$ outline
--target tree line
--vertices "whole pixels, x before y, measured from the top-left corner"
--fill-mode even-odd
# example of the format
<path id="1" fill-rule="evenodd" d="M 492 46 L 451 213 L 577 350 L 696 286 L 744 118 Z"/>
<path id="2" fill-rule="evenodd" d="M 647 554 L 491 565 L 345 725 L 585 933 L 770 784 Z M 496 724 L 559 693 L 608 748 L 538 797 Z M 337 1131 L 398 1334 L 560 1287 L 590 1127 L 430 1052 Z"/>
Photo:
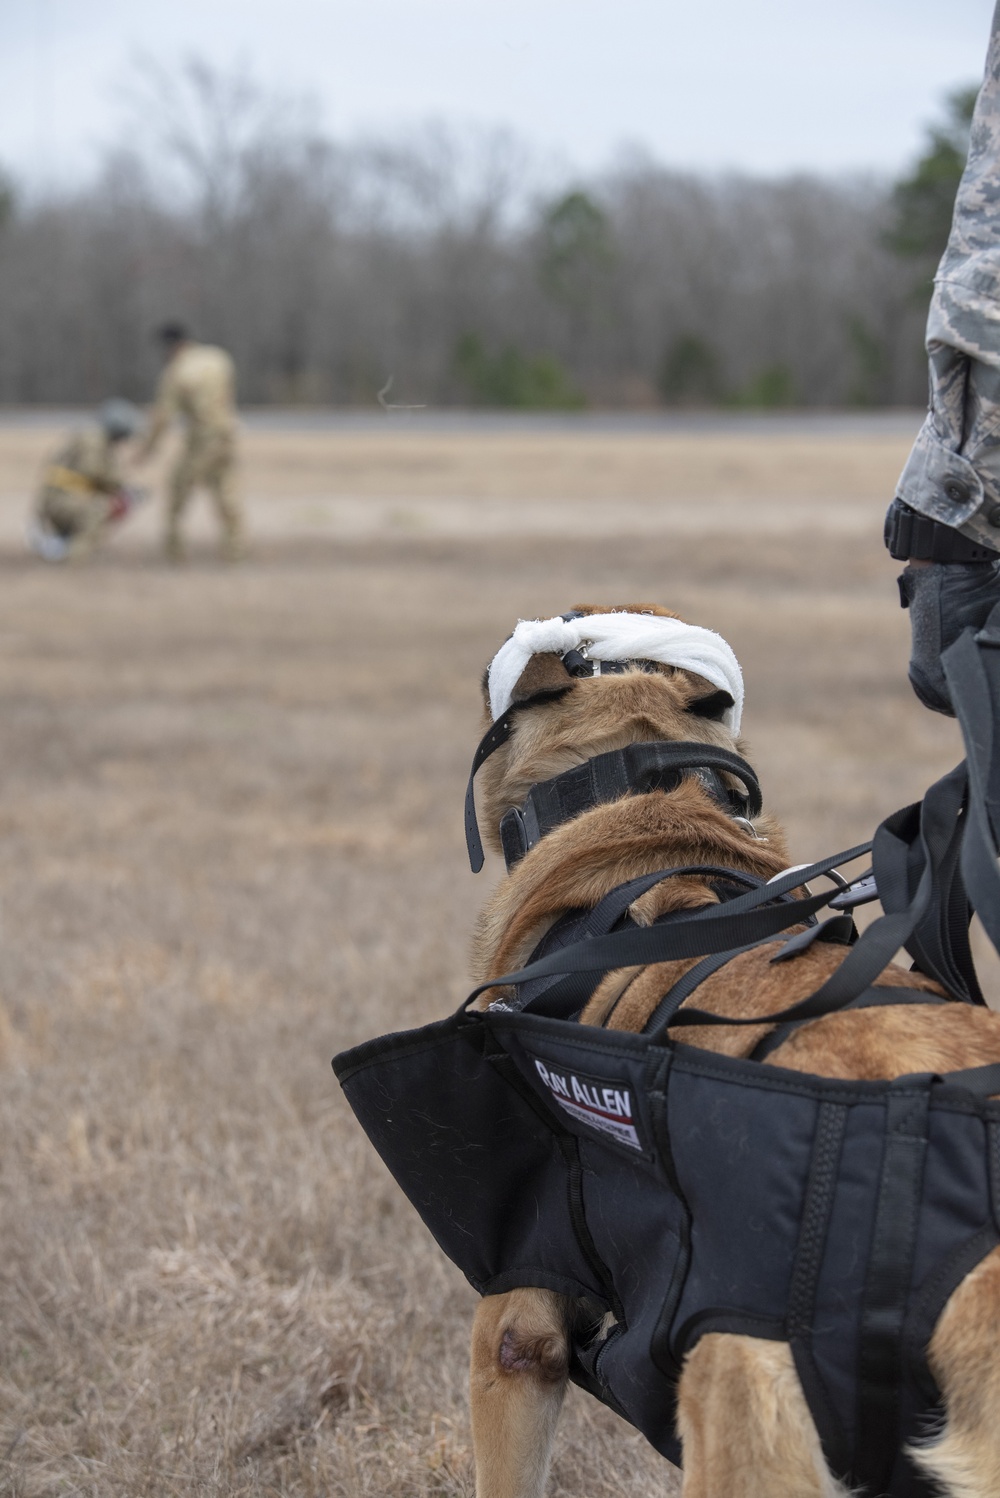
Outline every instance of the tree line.
<path id="1" fill-rule="evenodd" d="M 233 351 L 243 402 L 373 405 L 390 380 L 392 401 L 533 408 L 688 406 L 875 406 L 922 403 L 927 388 L 922 338 L 931 275 L 944 243 L 965 154 L 974 90 L 954 93 L 913 170 L 898 183 L 800 174 L 784 178 L 691 175 L 636 155 L 587 180 L 563 181 L 538 169 L 523 146 L 509 136 L 430 127 L 402 139 L 339 143 L 326 138 L 301 112 L 195 60 L 173 73 L 147 67 L 139 106 L 144 129 L 106 155 L 94 180 L 72 190 L 39 194 L 9 183 L 0 190 L 0 404 L 94 402 L 111 393 L 147 400 L 157 372 L 151 330 L 166 319 L 182 319 L 201 337 Z"/>

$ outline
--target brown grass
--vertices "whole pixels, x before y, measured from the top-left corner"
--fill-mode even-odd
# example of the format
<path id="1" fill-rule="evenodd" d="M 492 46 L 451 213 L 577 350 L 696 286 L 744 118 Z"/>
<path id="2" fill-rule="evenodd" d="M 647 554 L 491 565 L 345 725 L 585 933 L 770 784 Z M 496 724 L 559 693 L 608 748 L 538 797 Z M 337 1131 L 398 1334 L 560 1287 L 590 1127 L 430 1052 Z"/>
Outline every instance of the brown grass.
<path id="1" fill-rule="evenodd" d="M 473 1294 L 438 1252 L 353 1123 L 328 1069 L 332 1053 L 362 1038 L 445 1014 L 464 993 L 468 934 L 486 888 L 464 865 L 460 801 L 479 715 L 478 673 L 517 616 L 554 612 L 580 597 L 650 596 L 728 634 L 748 674 L 746 729 L 769 803 L 787 822 L 796 859 L 852 843 L 961 756 L 955 726 L 921 711 L 905 684 L 906 626 L 878 540 L 881 510 L 907 443 L 776 440 L 685 439 L 461 437 L 409 437 L 254 437 L 246 479 L 262 522 L 255 559 L 235 572 L 199 558 L 184 572 L 162 570 L 145 548 L 152 519 L 88 568 L 66 573 L 30 563 L 14 545 L 27 482 L 43 442 L 36 431 L 0 430 L 3 613 L 0 617 L 0 1221 L 0 1491 L 11 1495 L 368 1494 L 405 1498 L 472 1493 L 464 1365 Z M 671 1471 L 616 1419 L 575 1391 L 562 1430 L 551 1492 L 581 1498 L 670 1493 Z M 329 521 L 302 521 L 301 504 L 348 491 L 371 503 L 450 498 L 432 535 L 372 521 L 351 539 L 329 540 Z M 576 482 L 593 503 L 621 500 L 619 534 L 590 536 L 573 497 Z M 780 501 L 791 529 L 755 535 L 754 514 Z M 476 507 L 491 495 L 507 534 L 484 536 Z M 530 535 L 533 504 L 549 504 L 549 533 Z M 670 536 L 670 505 L 685 523 Z"/>

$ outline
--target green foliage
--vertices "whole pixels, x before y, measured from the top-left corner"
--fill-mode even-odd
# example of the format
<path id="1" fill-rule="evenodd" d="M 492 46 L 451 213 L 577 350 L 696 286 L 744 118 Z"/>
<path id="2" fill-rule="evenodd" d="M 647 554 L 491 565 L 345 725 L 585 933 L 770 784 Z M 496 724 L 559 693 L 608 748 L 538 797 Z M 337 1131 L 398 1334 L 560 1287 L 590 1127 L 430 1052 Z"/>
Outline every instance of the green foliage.
<path id="1" fill-rule="evenodd" d="M 746 408 L 767 409 L 789 407 L 796 404 L 794 379 L 789 368 L 780 362 L 764 367 L 748 381 L 746 385 L 732 397 L 732 404 Z"/>
<path id="2" fill-rule="evenodd" d="M 701 336 L 689 332 L 678 335 L 667 349 L 658 378 L 658 386 L 665 403 L 673 405 L 723 405 L 754 409 L 786 408 L 797 404 L 794 375 L 785 363 L 774 363 L 761 367 L 740 390 L 727 388 L 720 356 L 714 346 Z"/>
<path id="3" fill-rule="evenodd" d="M 974 85 L 955 90 L 947 96 L 943 122 L 930 127 L 925 151 L 910 174 L 895 184 L 892 194 L 893 223 L 886 237 L 887 246 L 900 256 L 937 262 L 944 251 L 950 230 L 955 198 L 968 153 L 970 127 L 978 90 Z"/>
<path id="4" fill-rule="evenodd" d="M 569 193 L 550 206 L 543 216 L 541 227 L 540 277 L 543 287 L 557 300 L 573 310 L 585 310 L 594 300 L 614 261 L 613 239 L 607 216 L 587 193 L 577 190 Z"/>
<path id="5" fill-rule="evenodd" d="M 454 355 L 454 370 L 475 405 L 526 409 L 569 410 L 581 408 L 585 403 L 583 395 L 573 385 L 561 363 L 551 355 L 526 355 L 510 344 L 493 354 L 488 351 L 479 335 L 467 332 L 458 340 Z"/>
<path id="6" fill-rule="evenodd" d="M 859 315 L 849 319 L 847 326 L 847 336 L 854 362 L 854 376 L 848 391 L 848 401 L 854 406 L 868 406 L 880 404 L 886 399 L 884 394 L 888 363 L 884 342 L 875 335 Z"/>
<path id="7" fill-rule="evenodd" d="M 720 403 L 724 394 L 724 385 L 719 357 L 713 346 L 698 334 L 682 333 L 675 338 L 666 351 L 657 381 L 659 390 L 665 402 L 672 405 L 710 405 Z"/>
<path id="8" fill-rule="evenodd" d="M 0 168 L 0 229 L 13 218 L 15 207 L 15 197 L 13 185 Z"/>

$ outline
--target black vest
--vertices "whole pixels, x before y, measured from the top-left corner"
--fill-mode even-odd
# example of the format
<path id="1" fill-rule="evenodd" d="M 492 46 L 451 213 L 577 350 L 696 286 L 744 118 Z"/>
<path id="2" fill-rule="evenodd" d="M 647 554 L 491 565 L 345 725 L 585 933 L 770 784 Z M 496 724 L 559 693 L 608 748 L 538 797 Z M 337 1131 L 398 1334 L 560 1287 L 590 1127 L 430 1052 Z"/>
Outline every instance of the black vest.
<path id="1" fill-rule="evenodd" d="M 336 1058 L 337 1075 L 365 1131 L 445 1252 L 483 1295 L 531 1285 L 590 1300 L 618 1321 L 603 1343 L 575 1346 L 571 1376 L 636 1426 L 665 1457 L 680 1462 L 674 1419 L 676 1381 L 683 1356 L 706 1331 L 729 1331 L 789 1342 L 832 1471 L 871 1494 L 928 1495 L 900 1447 L 927 1432 L 940 1409 L 924 1353 L 936 1319 L 954 1287 L 1000 1239 L 1000 1103 L 982 1100 L 981 1085 L 1000 1087 L 995 1071 L 986 1079 L 911 1077 L 889 1084 L 825 1080 L 624 1032 L 599 1030 L 530 1013 L 462 1011 L 437 1025 L 369 1042 Z"/>
<path id="2" fill-rule="evenodd" d="M 729 951 L 762 941 L 815 914 L 831 897 L 790 898 L 793 887 L 840 860 L 834 858 L 711 910 L 641 930 L 592 933 L 495 982 L 533 985 L 527 1009 L 467 1010 L 422 1029 L 375 1039 L 335 1058 L 335 1071 L 363 1128 L 442 1248 L 482 1295 L 532 1285 L 583 1299 L 616 1319 L 603 1341 L 581 1339 L 573 1346 L 572 1377 L 636 1426 L 667 1458 L 681 1460 L 674 1420 L 676 1385 L 684 1355 L 708 1331 L 734 1332 L 788 1342 L 831 1470 L 869 1497 L 922 1498 L 931 1492 L 902 1451 L 931 1432 L 941 1407 L 925 1354 L 940 1309 L 966 1274 L 1000 1241 L 1000 1102 L 1000 1063 L 948 1076 L 908 1076 L 889 1083 L 841 1082 L 694 1049 L 669 1038 L 668 1025 L 734 1022 L 665 1001 L 649 1034 L 582 1027 L 574 1017 L 598 974 L 612 967 Z M 995 945 L 1000 947 L 1000 878 L 996 863 L 1000 776 L 989 724 L 1000 721 L 1000 654 L 969 634 L 944 657 L 970 757 L 914 806 L 883 822 L 873 848 L 883 914 L 819 991 L 774 1019 L 793 1024 L 858 1002 L 900 944 L 958 1000 L 982 1002 L 967 950 L 968 893 Z"/>

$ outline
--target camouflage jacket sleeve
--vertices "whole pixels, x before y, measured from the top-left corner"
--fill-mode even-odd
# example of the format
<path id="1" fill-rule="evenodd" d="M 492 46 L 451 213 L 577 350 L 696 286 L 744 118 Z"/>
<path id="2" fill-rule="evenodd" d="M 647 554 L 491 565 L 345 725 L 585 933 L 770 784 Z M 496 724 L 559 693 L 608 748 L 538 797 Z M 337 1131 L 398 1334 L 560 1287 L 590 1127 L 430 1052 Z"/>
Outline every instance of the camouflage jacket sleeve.
<path id="1" fill-rule="evenodd" d="M 150 456 L 155 451 L 178 411 L 178 396 L 175 361 L 171 360 L 163 370 L 158 384 L 154 406 L 150 413 L 145 434 L 135 458 L 140 461 Z"/>
<path id="2" fill-rule="evenodd" d="M 936 276 L 927 329 L 931 407 L 901 477 L 897 493 L 913 509 L 956 528 L 975 541 L 1000 550 L 1000 2 L 996 2 L 984 82 L 975 107 L 968 160 L 957 195 L 950 239 Z"/>

